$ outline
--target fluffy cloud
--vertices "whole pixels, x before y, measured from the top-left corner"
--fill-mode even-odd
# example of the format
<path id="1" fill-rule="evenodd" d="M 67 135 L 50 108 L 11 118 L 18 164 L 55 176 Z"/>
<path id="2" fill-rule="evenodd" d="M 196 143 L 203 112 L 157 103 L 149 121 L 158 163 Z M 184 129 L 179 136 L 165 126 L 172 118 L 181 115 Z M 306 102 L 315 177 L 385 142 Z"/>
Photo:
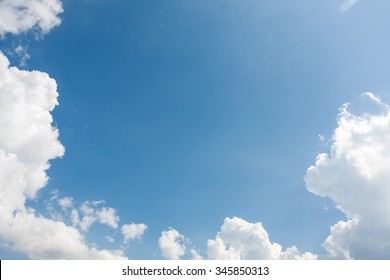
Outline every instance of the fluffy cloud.
<path id="1" fill-rule="evenodd" d="M 278 259 L 301 260 L 318 259 L 317 255 L 308 252 L 302 253 L 294 246 L 282 251 L 282 246 L 276 243 L 271 243 L 269 239 L 268 234 L 261 223 L 250 223 L 240 218 L 235 217 L 233 218 L 225 218 L 224 222 L 215 238 L 207 241 L 207 259 L 227 260 L 252 259 L 264 259 L 269 260 Z M 193 248 L 189 248 L 190 241 L 173 228 L 167 231 L 163 231 L 158 243 L 162 255 L 168 259 L 180 259 L 183 257 L 189 257 L 194 260 L 204 259 L 197 249 Z"/>
<path id="2" fill-rule="evenodd" d="M 68 226 L 62 222 L 55 221 L 34 215 L 28 211 L 18 211 L 12 218 L 7 220 L 8 224 L 4 225 L 2 220 L 0 232 L 3 239 L 11 244 L 12 249 L 26 254 L 29 258 L 36 259 L 124 259 L 123 252 L 118 250 L 118 251 L 99 250 L 93 247 L 89 247 L 85 244 L 83 236 L 74 228 Z"/>
<path id="3" fill-rule="evenodd" d="M 102 209 L 97 212 L 97 216 L 99 223 L 104 224 L 112 228 L 117 228 L 118 226 L 119 218 L 116 214 L 116 210 L 114 208 L 108 207 L 103 207 Z"/>
<path id="4" fill-rule="evenodd" d="M 58 140 L 58 130 L 52 126 L 52 119 L 51 112 L 57 104 L 57 91 L 56 82 L 45 73 L 37 71 L 22 71 L 14 67 L 9 67 L 9 60 L 0 51 L 0 238 L 12 249 L 23 253 L 31 258 L 82 259 L 123 258 L 123 251 L 114 251 L 100 250 L 86 245 L 83 237 L 76 228 L 68 226 L 61 221 L 56 221 L 36 215 L 34 209 L 26 207 L 26 200 L 34 198 L 39 190 L 45 186 L 48 180 L 46 171 L 50 166 L 50 161 L 64 154 L 64 148 Z M 116 228 L 116 219 L 113 211 L 108 208 L 104 208 L 97 215 L 98 221 Z M 69 205 L 68 201 L 62 200 L 63 207 Z M 2 1 L 0 5 L 8 5 L 8 1 Z"/>
<path id="5" fill-rule="evenodd" d="M 184 236 L 174 229 L 170 229 L 167 231 L 163 231 L 160 238 L 159 239 L 158 244 L 161 251 L 162 256 L 168 259 L 174 260 L 176 259 L 180 259 L 186 252 L 185 240 Z"/>
<path id="6" fill-rule="evenodd" d="M 49 32 L 53 28 L 61 23 L 59 16 L 63 11 L 62 2 L 59 0 L 2 0 L 0 3 L 0 37 L 1 37 L 8 33 L 19 34 L 27 31 L 31 29 L 36 29 L 44 34 Z"/>
<path id="7" fill-rule="evenodd" d="M 353 7 L 358 1 L 359 0 L 346 0 L 340 5 L 339 10 L 341 12 L 345 12 Z"/>
<path id="8" fill-rule="evenodd" d="M 133 224 L 124 224 L 121 229 L 124 239 L 124 243 L 127 243 L 132 240 L 139 239 L 142 237 L 147 228 L 148 227 L 144 224 L 137 224 L 131 223 Z"/>
<path id="9" fill-rule="evenodd" d="M 347 221 L 340 221 L 331 228 L 331 233 L 323 245 L 332 258 L 375 259 L 390 258 L 390 193 L 389 183 L 390 179 L 390 113 L 389 106 L 385 104 L 377 97 L 370 92 L 363 95 L 369 98 L 380 107 L 381 113 L 375 114 L 365 114 L 358 116 L 351 113 L 347 104 L 342 107 L 338 120 L 338 126 L 334 132 L 330 153 L 325 153 L 318 155 L 315 165 L 309 168 L 305 177 L 306 186 L 309 191 L 319 196 L 331 198 L 342 212 L 346 215 Z"/>
<path id="10" fill-rule="evenodd" d="M 239 218 L 235 217 L 233 218 L 225 218 L 225 219 L 220 231 L 213 240 L 208 240 L 207 247 L 208 259 L 215 259 L 231 260 L 236 259 L 265 259 L 269 260 L 274 259 L 315 259 L 318 257 L 310 253 L 301 254 L 296 247 L 292 247 L 283 252 L 281 245 L 275 243 L 271 243 L 269 239 L 268 234 L 261 223 L 251 223 Z"/>
<path id="11" fill-rule="evenodd" d="M 86 201 L 80 206 L 79 211 L 75 208 L 71 210 L 71 220 L 73 226 L 79 226 L 81 230 L 86 231 L 96 222 L 110 227 L 116 229 L 118 226 L 119 218 L 116 213 L 116 209 L 109 207 L 103 207 L 97 208 L 101 205 L 105 203 L 104 201 Z"/>
<path id="12" fill-rule="evenodd" d="M 191 259 L 194 260 L 203 260 L 203 258 L 197 250 L 193 249 L 190 250 Z"/>
<path id="13" fill-rule="evenodd" d="M 1 204 L 6 210 L 15 209 L 24 209 L 24 202 L 26 197 L 32 198 L 47 182 L 47 177 L 45 172 L 49 167 L 49 160 L 64 155 L 64 148 L 58 140 L 58 130 L 51 126 L 52 118 L 50 112 L 57 104 L 57 98 L 56 83 L 46 73 L 22 71 L 14 67 L 9 67 L 9 60 L 0 52 L 0 159 L 5 166 L 2 170 L 2 176 L 7 177 L 2 180 L 1 191 L 7 191 L 8 199 Z M 9 179 L 13 184 L 7 183 Z"/>

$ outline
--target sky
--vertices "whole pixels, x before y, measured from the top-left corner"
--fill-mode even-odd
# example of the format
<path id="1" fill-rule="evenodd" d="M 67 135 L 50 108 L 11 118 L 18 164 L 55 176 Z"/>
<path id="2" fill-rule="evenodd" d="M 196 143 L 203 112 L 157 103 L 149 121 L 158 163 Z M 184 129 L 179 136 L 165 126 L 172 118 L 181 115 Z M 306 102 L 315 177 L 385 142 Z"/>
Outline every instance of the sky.
<path id="1" fill-rule="evenodd" d="M 0 259 L 390 259 L 390 172 L 390 79 L 389 2 L 384 0 L 277 1 L 273 0 L 182 0 L 0 0 Z"/>

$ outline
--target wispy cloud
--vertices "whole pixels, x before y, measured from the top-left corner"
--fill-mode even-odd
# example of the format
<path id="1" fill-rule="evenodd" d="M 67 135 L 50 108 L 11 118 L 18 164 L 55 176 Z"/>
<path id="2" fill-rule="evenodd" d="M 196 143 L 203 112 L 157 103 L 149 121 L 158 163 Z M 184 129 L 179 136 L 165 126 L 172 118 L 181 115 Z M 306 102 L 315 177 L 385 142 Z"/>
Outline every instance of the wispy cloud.
<path id="1" fill-rule="evenodd" d="M 345 12 L 352 8 L 359 0 L 346 0 L 340 5 L 339 10 L 341 12 Z"/>
<path id="2" fill-rule="evenodd" d="M 30 58 L 30 56 L 28 52 L 28 46 L 25 46 L 19 45 L 12 50 L 6 51 L 7 55 L 8 55 L 17 59 L 19 59 L 19 66 L 21 67 L 25 67 L 27 66 L 27 62 Z"/>

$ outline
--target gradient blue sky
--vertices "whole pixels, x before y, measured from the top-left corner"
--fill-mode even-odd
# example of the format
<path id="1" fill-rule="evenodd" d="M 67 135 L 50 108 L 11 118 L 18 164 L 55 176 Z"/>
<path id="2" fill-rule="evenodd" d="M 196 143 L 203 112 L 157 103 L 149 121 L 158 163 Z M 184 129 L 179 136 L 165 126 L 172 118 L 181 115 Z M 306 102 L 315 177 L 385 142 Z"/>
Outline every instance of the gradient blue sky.
<path id="1" fill-rule="evenodd" d="M 52 161 L 49 184 L 31 204 L 45 215 L 45 203 L 55 191 L 63 197 L 73 197 L 76 204 L 88 200 L 105 200 L 107 205 L 115 208 L 123 223 L 144 223 L 149 226 L 142 240 L 133 242 L 124 250 L 129 258 L 160 258 L 157 241 L 162 231 L 172 227 L 191 240 L 191 244 L 203 252 L 207 251 L 205 240 L 214 238 L 225 218 L 236 216 L 251 222 L 262 222 L 271 239 L 287 247 L 295 245 L 301 250 L 321 254 L 325 252 L 321 245 L 329 234 L 329 227 L 345 217 L 330 199 L 320 198 L 307 191 L 303 178 L 308 167 L 314 164 L 317 154 L 330 148 L 325 144 L 332 136 L 340 106 L 346 102 L 359 102 L 359 95 L 368 90 L 380 95 L 383 100 L 389 100 L 390 46 L 390 3 L 384 0 L 360 1 L 347 11 L 340 12 L 341 0 L 315 1 L 303 0 L 285 1 L 263 0 L 217 0 L 211 1 L 137 0 L 63 0 L 62 23 L 42 39 L 36 40 L 29 33 L 17 36 L 7 35 L 0 43 L 4 53 L 18 45 L 28 46 L 29 59 L 24 69 L 44 71 L 57 80 L 60 106 L 53 111 L 55 123 L 60 132 L 60 140 L 66 148 L 65 157 Z M 121 238 L 119 229 L 111 229 L 95 224 L 87 234 L 88 241 L 106 248 L 116 248 Z M 22 257 L 3 249 L 0 258 Z M 107 234 L 119 241 L 110 243 L 103 239 Z M 19 67 L 19 58 L 10 56 L 11 63 Z M 326 138 L 322 142 L 319 134 Z"/>

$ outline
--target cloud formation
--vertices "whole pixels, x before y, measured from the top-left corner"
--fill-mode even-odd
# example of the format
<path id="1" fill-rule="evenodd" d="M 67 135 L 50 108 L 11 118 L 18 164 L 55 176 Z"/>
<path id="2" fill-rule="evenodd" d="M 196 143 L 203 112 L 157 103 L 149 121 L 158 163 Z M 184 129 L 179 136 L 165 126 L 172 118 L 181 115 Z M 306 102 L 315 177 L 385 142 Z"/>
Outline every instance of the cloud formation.
<path id="1" fill-rule="evenodd" d="M 268 234 L 261 223 L 250 223 L 240 218 L 234 217 L 232 218 L 225 218 L 224 223 L 214 239 L 208 240 L 207 245 L 207 259 L 226 260 L 258 260 L 262 259 L 267 260 L 276 260 L 280 259 L 291 260 L 310 260 L 317 259 L 318 256 L 309 252 L 302 253 L 294 246 L 282 251 L 282 246 L 276 243 L 272 243 L 269 239 Z M 189 248 L 190 240 L 186 238 L 173 228 L 167 231 L 163 231 L 158 243 L 163 257 L 170 259 L 180 259 L 183 257 L 189 257 L 195 260 L 204 258 L 196 248 Z"/>
<path id="2" fill-rule="evenodd" d="M 207 242 L 207 253 L 209 259 L 230 260 L 246 259 L 247 260 L 264 259 L 268 260 L 279 259 L 317 259 L 316 255 L 309 253 L 301 254 L 296 247 L 289 248 L 285 251 L 282 250 L 282 246 L 277 243 L 272 243 L 269 239 L 268 234 L 261 223 L 250 223 L 240 218 L 235 217 L 233 218 L 225 218 L 225 219 L 220 231 L 214 239 Z"/>
<path id="3" fill-rule="evenodd" d="M 129 241 L 134 240 L 141 239 L 144 233 L 147 229 L 147 226 L 144 224 L 137 224 L 131 223 L 133 224 L 124 224 L 121 229 L 122 230 L 122 234 L 124 238 L 124 243 L 128 243 Z"/>
<path id="4" fill-rule="evenodd" d="M 62 22 L 59 16 L 63 11 L 62 2 L 59 0 L 2 0 L 0 3 L 0 37 L 3 37 L 6 33 L 11 33 L 15 35 L 25 32 L 33 28 L 43 34 L 47 33 L 53 28 L 57 26 Z"/>
<path id="5" fill-rule="evenodd" d="M 58 199 L 58 202 L 61 207 L 64 211 L 69 208 L 71 208 L 73 205 L 73 198 L 69 197 L 63 197 L 65 198 Z"/>
<path id="6" fill-rule="evenodd" d="M 331 198 L 346 217 L 347 221 L 341 221 L 331 227 L 331 233 L 323 245 L 332 258 L 361 259 L 390 259 L 390 253 L 390 189 L 389 185 L 390 179 L 390 113 L 389 106 L 381 101 L 380 98 L 371 93 L 366 93 L 362 96 L 370 99 L 379 106 L 379 114 L 352 115 L 348 103 L 342 106 L 338 119 L 338 126 L 334 132 L 331 148 L 329 154 L 325 153 L 318 155 L 315 165 L 309 168 L 305 177 L 306 186 L 309 191 L 319 196 Z"/>
<path id="7" fill-rule="evenodd" d="M 109 207 L 98 207 L 106 202 L 103 201 L 85 201 L 79 209 L 73 208 L 71 211 L 71 221 L 73 226 L 78 227 L 83 231 L 87 231 L 96 222 L 101 224 L 106 225 L 114 229 L 118 228 L 119 217 L 116 213 L 116 209 Z"/>
<path id="8" fill-rule="evenodd" d="M 26 201 L 35 197 L 38 191 L 47 184 L 48 178 L 45 171 L 50 167 L 50 161 L 64 155 L 64 148 L 58 140 L 58 130 L 51 125 L 53 120 L 50 113 L 57 104 L 57 89 L 56 82 L 45 73 L 37 71 L 22 71 L 15 67 L 10 67 L 8 59 L 0 52 L 0 236 L 3 242 L 11 249 L 25 254 L 30 258 L 47 259 L 95 259 L 124 258 L 122 251 L 109 251 L 87 246 L 83 236 L 76 228 L 68 226 L 63 222 L 49 219 L 36 214 L 34 209 L 26 207 Z M 115 228 L 117 220 L 114 212 L 108 208 L 103 208 L 96 216 L 100 222 Z M 70 201 L 63 200 L 59 202 L 61 206 L 66 207 L 70 205 Z"/>
<path id="9" fill-rule="evenodd" d="M 185 240 L 184 236 L 174 229 L 170 229 L 166 231 L 163 231 L 160 238 L 159 239 L 158 244 L 161 251 L 162 256 L 168 259 L 174 260 L 179 259 L 183 256 L 185 255 L 186 251 Z"/>

